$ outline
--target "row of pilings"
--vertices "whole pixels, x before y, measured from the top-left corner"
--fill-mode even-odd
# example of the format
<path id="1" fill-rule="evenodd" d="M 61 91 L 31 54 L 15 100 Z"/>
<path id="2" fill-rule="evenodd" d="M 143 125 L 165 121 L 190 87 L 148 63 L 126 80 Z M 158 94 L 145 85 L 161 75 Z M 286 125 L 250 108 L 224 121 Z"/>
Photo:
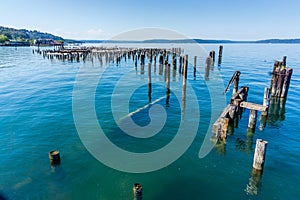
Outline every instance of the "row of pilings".
<path id="1" fill-rule="evenodd" d="M 181 117 L 184 118 L 184 115 L 186 103 L 186 89 L 187 81 L 188 59 L 188 55 L 183 54 L 185 49 L 179 48 L 172 48 L 168 49 L 164 48 L 132 48 L 110 47 L 80 47 L 78 48 L 74 48 L 54 50 L 43 50 L 33 51 L 33 53 L 37 53 L 43 55 L 43 57 L 52 60 L 67 61 L 71 62 L 92 61 L 97 60 L 101 63 L 107 64 L 112 63 L 119 65 L 122 60 L 132 60 L 136 69 L 139 64 L 141 67 L 141 74 L 144 74 L 143 70 L 145 66 L 146 58 L 148 59 L 148 92 L 149 104 L 154 104 L 157 100 L 153 101 L 151 96 L 152 90 L 152 79 L 151 81 L 152 68 L 151 63 L 153 63 L 154 69 L 153 67 L 154 73 L 158 64 L 158 74 L 164 76 L 164 81 L 166 85 L 166 105 L 168 106 L 171 93 L 170 82 L 171 71 L 176 75 L 174 71 L 179 73 L 182 78 L 182 98 Z M 214 51 L 211 51 L 206 59 L 205 65 L 205 79 L 208 78 L 210 67 L 214 65 L 215 59 L 215 55 Z M 52 167 L 59 165 L 61 160 L 59 150 L 54 150 L 49 152 L 50 163 Z M 133 193 L 134 199 L 142 199 L 143 189 L 142 185 L 136 182 L 133 186 Z M 197 56 L 194 56 L 194 63 L 193 67 L 194 71 L 194 77 L 196 76 L 197 60 Z M 219 55 L 218 65 L 221 64 L 222 55 Z M 219 46 L 222 52 L 223 47 Z"/>
<path id="2" fill-rule="evenodd" d="M 163 64 L 165 60 L 169 60 L 169 55 L 173 53 L 173 57 L 180 55 L 184 52 L 181 48 L 173 48 L 169 49 L 163 48 L 133 48 L 111 47 L 79 47 L 77 48 L 71 48 L 56 50 L 45 50 L 39 51 L 43 56 L 44 58 L 70 61 L 78 61 L 76 62 L 85 61 L 92 61 L 97 58 L 101 63 L 115 63 L 119 64 L 121 61 L 121 59 L 127 60 L 128 59 L 132 59 L 135 63 L 135 65 L 140 64 L 145 65 L 145 58 L 147 57 L 151 63 L 154 62 L 154 64 L 159 61 L 159 64 Z M 33 53 L 35 52 L 33 49 Z"/>

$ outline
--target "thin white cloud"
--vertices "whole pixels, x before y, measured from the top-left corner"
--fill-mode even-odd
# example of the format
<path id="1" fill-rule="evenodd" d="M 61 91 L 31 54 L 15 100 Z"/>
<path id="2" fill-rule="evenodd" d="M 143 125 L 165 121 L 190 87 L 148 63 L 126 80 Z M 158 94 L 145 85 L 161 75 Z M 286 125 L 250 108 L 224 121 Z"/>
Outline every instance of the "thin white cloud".
<path id="1" fill-rule="evenodd" d="M 102 35 L 104 31 L 103 30 L 99 28 L 100 29 L 89 29 L 87 32 L 87 34 L 96 36 L 101 35 Z"/>
<path id="2" fill-rule="evenodd" d="M 77 31 L 73 32 L 60 29 L 56 29 L 52 31 L 47 31 L 52 34 L 60 36 L 67 39 L 106 39 L 110 36 L 105 32 L 104 33 L 103 29 L 99 28 L 92 28 L 90 29 L 81 31 Z"/>

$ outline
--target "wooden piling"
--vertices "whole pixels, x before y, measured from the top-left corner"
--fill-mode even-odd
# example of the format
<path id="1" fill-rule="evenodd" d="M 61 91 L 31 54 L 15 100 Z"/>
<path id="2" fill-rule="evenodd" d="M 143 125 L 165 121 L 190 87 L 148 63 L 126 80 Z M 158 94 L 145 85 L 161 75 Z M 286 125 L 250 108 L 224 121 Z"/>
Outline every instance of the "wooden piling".
<path id="1" fill-rule="evenodd" d="M 275 96 L 277 87 L 278 75 L 278 73 L 280 69 L 280 63 L 279 61 L 275 61 L 272 74 L 271 84 L 270 89 L 271 87 L 271 96 Z"/>
<path id="2" fill-rule="evenodd" d="M 285 68 L 286 66 L 286 62 L 287 56 L 283 56 L 282 66 L 283 65 Z"/>
<path id="3" fill-rule="evenodd" d="M 221 46 L 223 45 L 219 46 L 219 51 L 218 62 L 218 66 L 220 66 L 222 62 L 222 56 L 223 50 L 223 46 Z"/>
<path id="4" fill-rule="evenodd" d="M 137 63 L 138 59 L 136 54 L 134 57 L 135 57 L 134 62 L 135 68 L 137 68 Z"/>
<path id="5" fill-rule="evenodd" d="M 221 140 L 225 141 L 227 137 L 227 135 L 229 123 L 230 120 L 228 118 L 224 117 L 223 119 L 222 117 L 222 126 L 220 138 Z"/>
<path id="6" fill-rule="evenodd" d="M 52 150 L 54 151 L 50 151 L 48 155 L 49 155 L 50 163 L 51 165 L 55 165 L 60 163 L 60 152 L 56 150 Z"/>
<path id="7" fill-rule="evenodd" d="M 170 94 L 170 64 L 167 64 L 166 67 L 166 102 L 167 106 L 169 104 Z"/>
<path id="8" fill-rule="evenodd" d="M 168 62 L 166 59 L 164 62 L 164 73 L 163 71 L 164 75 L 164 80 L 166 83 L 167 79 L 167 72 Z"/>
<path id="9" fill-rule="evenodd" d="M 268 142 L 261 139 L 257 139 L 256 141 L 256 145 L 255 150 L 253 162 L 253 168 L 260 171 L 263 171 L 263 169 L 265 161 L 266 150 Z"/>
<path id="10" fill-rule="evenodd" d="M 212 65 L 214 65 L 215 61 L 215 51 L 210 51 L 209 55 L 212 59 Z"/>
<path id="11" fill-rule="evenodd" d="M 179 74 L 182 74 L 182 70 L 183 58 L 184 57 L 180 56 L 179 61 Z"/>
<path id="12" fill-rule="evenodd" d="M 140 60 L 140 64 L 143 65 L 145 65 L 145 54 L 142 54 L 140 58 L 142 58 Z"/>
<path id="13" fill-rule="evenodd" d="M 188 63 L 188 57 L 187 53 L 184 57 L 183 66 L 183 84 L 186 84 L 187 77 Z"/>
<path id="14" fill-rule="evenodd" d="M 133 191 L 134 199 L 142 199 L 142 191 L 143 189 L 141 184 L 137 183 L 136 182 L 133 186 Z"/>
<path id="15" fill-rule="evenodd" d="M 212 65 L 212 59 L 209 55 L 206 59 L 205 66 L 206 68 L 210 68 Z"/>
<path id="16" fill-rule="evenodd" d="M 286 73 L 283 81 L 281 93 L 280 97 L 283 98 L 287 98 L 287 95 L 290 83 L 291 78 L 293 71 L 293 69 L 291 68 L 287 68 L 286 71 Z"/>
<path id="17" fill-rule="evenodd" d="M 205 80 L 209 80 L 210 68 L 210 67 L 206 65 L 205 68 L 205 77 L 204 75 L 205 79 Z"/>
<path id="18" fill-rule="evenodd" d="M 282 88 L 284 80 L 286 73 L 286 69 L 280 69 L 280 70 L 277 76 L 278 76 L 277 83 L 277 85 L 275 95 L 276 97 L 280 97 L 281 96 Z"/>
<path id="19" fill-rule="evenodd" d="M 196 66 L 197 60 L 197 56 L 194 56 L 194 74 L 193 72 L 194 76 L 195 78 L 196 76 Z"/>
<path id="20" fill-rule="evenodd" d="M 263 106 L 268 106 L 269 108 L 269 99 L 270 89 L 267 87 L 265 87 L 264 92 Z M 263 116 L 267 116 L 268 114 L 268 108 L 265 112 L 264 110 L 261 115 Z"/>
<path id="21" fill-rule="evenodd" d="M 152 98 L 151 99 L 152 95 L 151 97 L 152 92 L 152 88 L 151 75 L 151 63 L 149 63 L 148 66 L 148 101 L 151 102 Z"/>
<path id="22" fill-rule="evenodd" d="M 251 109 L 250 112 L 248 126 L 248 131 L 254 132 L 255 131 L 256 123 L 257 114 L 257 110 Z"/>
<path id="23" fill-rule="evenodd" d="M 240 71 L 237 71 L 238 75 L 237 74 L 234 80 L 233 94 L 234 94 L 238 91 L 238 87 L 239 81 Z"/>
<path id="24" fill-rule="evenodd" d="M 164 64 L 163 61 L 164 63 L 163 56 L 163 55 L 160 55 L 159 58 L 159 64 L 163 65 Z"/>
<path id="25" fill-rule="evenodd" d="M 232 123 L 234 119 L 236 114 L 236 108 L 237 106 L 232 104 L 231 106 L 230 104 L 230 108 L 228 112 L 229 118 Z"/>
<path id="26" fill-rule="evenodd" d="M 177 61 L 175 55 L 172 60 L 173 71 L 174 70 L 176 70 L 177 66 L 176 65 Z"/>

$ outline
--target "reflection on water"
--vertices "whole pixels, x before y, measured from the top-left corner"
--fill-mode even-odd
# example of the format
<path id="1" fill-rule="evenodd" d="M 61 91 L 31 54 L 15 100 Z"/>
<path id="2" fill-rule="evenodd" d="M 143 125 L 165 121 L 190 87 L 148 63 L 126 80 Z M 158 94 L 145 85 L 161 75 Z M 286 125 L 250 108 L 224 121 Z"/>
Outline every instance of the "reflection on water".
<path id="1" fill-rule="evenodd" d="M 224 155 L 226 154 L 226 141 L 218 140 L 216 144 L 215 145 L 215 149 L 219 154 Z"/>
<path id="2" fill-rule="evenodd" d="M 280 121 L 284 121 L 285 119 L 285 109 L 286 99 L 280 98 L 276 98 L 272 97 L 270 100 L 270 105 L 268 119 L 268 123 L 273 126 L 278 126 L 278 122 Z"/>
<path id="3" fill-rule="evenodd" d="M 243 140 L 239 138 L 236 139 L 236 149 L 239 149 L 237 150 L 243 151 L 247 153 L 252 153 L 253 147 L 253 143 L 254 133 L 250 131 L 248 131 L 246 135 L 246 139 L 244 140 Z"/>
<path id="4" fill-rule="evenodd" d="M 250 178 L 245 190 L 247 194 L 253 196 L 258 195 L 258 193 L 262 185 L 261 183 L 262 175 L 262 171 L 257 170 L 253 168 L 252 171 L 252 173 L 251 178 Z"/>

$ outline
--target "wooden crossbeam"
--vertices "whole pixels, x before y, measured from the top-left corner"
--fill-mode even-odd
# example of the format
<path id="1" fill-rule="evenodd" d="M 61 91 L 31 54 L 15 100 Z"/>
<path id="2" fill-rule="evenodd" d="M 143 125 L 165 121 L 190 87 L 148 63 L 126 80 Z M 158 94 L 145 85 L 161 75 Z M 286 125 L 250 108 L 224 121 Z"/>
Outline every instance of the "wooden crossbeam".
<path id="1" fill-rule="evenodd" d="M 258 104 L 247 102 L 241 102 L 240 105 L 240 107 L 246 108 L 252 110 L 263 111 L 261 112 L 267 111 L 268 107 L 269 106 L 266 106 Z"/>

